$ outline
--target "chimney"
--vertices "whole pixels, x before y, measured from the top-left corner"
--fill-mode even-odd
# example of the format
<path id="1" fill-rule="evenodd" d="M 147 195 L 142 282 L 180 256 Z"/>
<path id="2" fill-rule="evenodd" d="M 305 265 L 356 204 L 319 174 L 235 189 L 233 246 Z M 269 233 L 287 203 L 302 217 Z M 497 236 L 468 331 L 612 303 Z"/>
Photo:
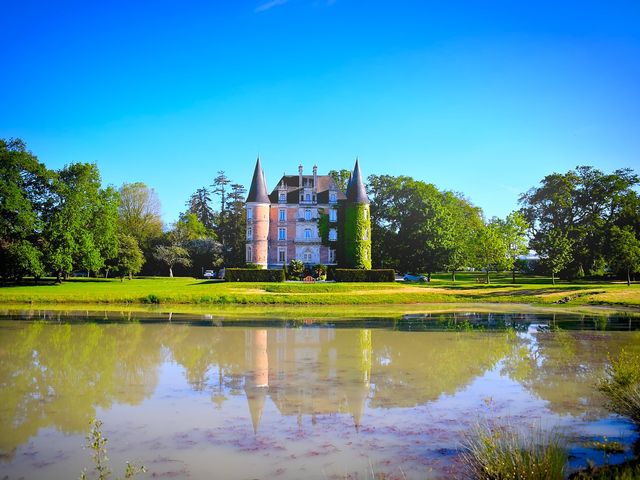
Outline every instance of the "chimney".
<path id="1" fill-rule="evenodd" d="M 313 182 L 314 192 L 317 192 L 317 165 L 314 165 L 313 168 Z"/>
<path id="2" fill-rule="evenodd" d="M 298 168 L 299 178 L 299 186 L 302 190 L 303 186 L 303 167 L 301 163 Z"/>

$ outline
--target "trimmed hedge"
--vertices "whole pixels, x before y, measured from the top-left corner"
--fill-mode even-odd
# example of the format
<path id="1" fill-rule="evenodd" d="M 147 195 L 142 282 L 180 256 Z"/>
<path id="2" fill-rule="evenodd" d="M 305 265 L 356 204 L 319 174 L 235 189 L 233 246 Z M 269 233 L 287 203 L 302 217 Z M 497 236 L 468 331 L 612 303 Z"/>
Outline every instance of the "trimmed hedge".
<path id="1" fill-rule="evenodd" d="M 334 269 L 333 276 L 336 282 L 395 282 L 395 273 L 393 269 L 373 269 L 369 270 L 359 269 Z"/>
<path id="2" fill-rule="evenodd" d="M 283 269 L 276 269 L 272 270 L 266 269 L 260 270 L 248 268 L 227 268 L 225 271 L 225 280 L 229 282 L 285 282 L 285 275 Z"/>

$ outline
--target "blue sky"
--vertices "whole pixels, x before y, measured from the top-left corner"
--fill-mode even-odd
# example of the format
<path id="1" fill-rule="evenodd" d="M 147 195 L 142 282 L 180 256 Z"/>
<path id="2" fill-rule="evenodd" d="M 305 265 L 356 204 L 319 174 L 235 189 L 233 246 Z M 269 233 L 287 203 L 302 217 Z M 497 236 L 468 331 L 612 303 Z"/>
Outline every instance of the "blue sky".
<path id="1" fill-rule="evenodd" d="M 257 153 L 261 156 L 270 189 L 283 172 L 295 173 L 300 162 L 309 173 L 314 162 L 322 174 L 331 169 L 351 168 L 357 155 L 364 174 L 409 175 L 464 194 L 489 215 L 503 216 L 517 207 L 517 197 L 552 171 L 566 171 L 578 165 L 592 165 L 608 171 L 623 167 L 640 168 L 640 4 L 635 0 L 623 2 L 510 2 L 302 0 L 105 2 L 23 1 L 3 4 L 0 89 L 0 137 L 22 137 L 34 153 L 52 169 L 74 161 L 97 162 L 105 183 L 143 181 L 158 191 L 167 223 L 174 220 L 195 188 L 211 184 L 217 170 L 225 170 L 234 181 L 248 185 Z"/>

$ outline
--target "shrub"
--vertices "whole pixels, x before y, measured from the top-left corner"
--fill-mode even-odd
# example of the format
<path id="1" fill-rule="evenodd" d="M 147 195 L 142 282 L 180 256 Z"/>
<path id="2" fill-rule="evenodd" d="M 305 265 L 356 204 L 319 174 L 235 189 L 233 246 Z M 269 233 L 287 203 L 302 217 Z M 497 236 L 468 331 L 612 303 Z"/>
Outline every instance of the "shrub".
<path id="1" fill-rule="evenodd" d="M 599 383 L 598 388 L 607 398 L 609 402 L 609 406 L 614 412 L 628 417 L 637 424 L 640 425 L 640 355 L 631 353 L 622 349 L 618 357 L 614 358 L 609 357 L 609 364 L 606 369 L 605 375 Z"/>
<path id="2" fill-rule="evenodd" d="M 507 427 L 492 428 L 485 425 L 479 425 L 467 439 L 463 447 L 461 458 L 469 477 L 480 480 L 490 480 L 511 478 L 524 480 L 531 479 L 563 479 L 568 456 L 559 436 L 551 433 L 546 433 L 539 429 L 528 432 L 524 435 L 518 434 L 514 429 Z"/>
<path id="3" fill-rule="evenodd" d="M 355 269 L 335 269 L 333 272 L 333 277 L 336 282 L 395 282 L 395 272 L 391 269 L 375 269 L 371 270 Z"/>
<path id="4" fill-rule="evenodd" d="M 246 263 L 246 269 L 255 270 L 259 270 L 264 269 L 264 266 L 262 265 L 257 264 L 253 263 Z"/>
<path id="5" fill-rule="evenodd" d="M 285 282 L 285 275 L 283 269 L 267 270 L 261 270 L 237 268 L 227 268 L 225 272 L 225 280 L 229 282 Z"/>
<path id="6" fill-rule="evenodd" d="M 290 261 L 288 269 L 289 274 L 291 279 L 299 279 L 303 276 L 305 268 L 304 263 L 299 260 L 294 259 Z"/>

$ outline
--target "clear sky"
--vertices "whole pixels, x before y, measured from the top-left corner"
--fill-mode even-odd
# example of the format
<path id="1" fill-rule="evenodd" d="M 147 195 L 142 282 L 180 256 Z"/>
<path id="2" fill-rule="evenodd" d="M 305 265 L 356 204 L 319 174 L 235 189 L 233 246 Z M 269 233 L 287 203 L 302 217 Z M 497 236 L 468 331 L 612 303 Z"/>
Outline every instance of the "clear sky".
<path id="1" fill-rule="evenodd" d="M 105 183 L 143 181 L 158 191 L 167 223 L 174 220 L 195 188 L 211 184 L 217 170 L 224 170 L 235 182 L 249 184 L 256 156 L 260 153 L 270 190 L 283 172 L 295 174 L 300 162 L 308 173 L 315 162 L 321 174 L 331 169 L 351 168 L 357 155 L 364 174 L 409 175 L 465 194 L 489 216 L 503 216 L 517 207 L 517 197 L 547 174 L 587 164 L 609 171 L 626 166 L 640 171 L 640 1 L 511 1 L 301 0 L 105 2 L 24 0 L 3 3 L 1 11 L 0 137 L 22 137 L 34 153 L 52 169 L 74 161 L 97 162 Z"/>

